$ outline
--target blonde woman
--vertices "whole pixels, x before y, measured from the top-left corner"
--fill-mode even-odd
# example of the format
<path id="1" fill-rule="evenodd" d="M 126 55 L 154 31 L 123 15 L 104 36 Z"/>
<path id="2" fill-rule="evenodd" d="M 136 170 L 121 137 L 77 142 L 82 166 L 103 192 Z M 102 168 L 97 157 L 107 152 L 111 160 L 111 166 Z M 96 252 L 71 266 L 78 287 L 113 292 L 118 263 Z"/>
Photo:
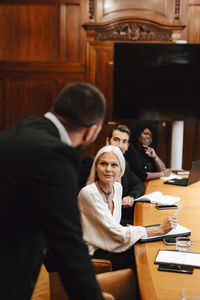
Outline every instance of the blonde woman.
<path id="1" fill-rule="evenodd" d="M 158 235 L 166 233 L 176 227 L 177 223 L 177 220 L 175 216 L 167 218 L 160 226 L 145 228 L 141 226 L 124 226 L 120 225 L 121 216 L 122 194 L 122 187 L 120 183 L 121 176 L 123 175 L 125 167 L 125 162 L 123 154 L 117 146 L 108 145 L 100 149 L 95 158 L 93 163 L 88 181 L 88 185 L 81 190 L 78 197 L 80 211 L 83 231 L 83 238 L 87 245 L 88 245 L 89 253 L 92 257 L 110 259 L 112 262 L 113 270 L 129 267 L 134 268 L 134 252 L 132 246 L 139 240 L 144 237 Z"/>

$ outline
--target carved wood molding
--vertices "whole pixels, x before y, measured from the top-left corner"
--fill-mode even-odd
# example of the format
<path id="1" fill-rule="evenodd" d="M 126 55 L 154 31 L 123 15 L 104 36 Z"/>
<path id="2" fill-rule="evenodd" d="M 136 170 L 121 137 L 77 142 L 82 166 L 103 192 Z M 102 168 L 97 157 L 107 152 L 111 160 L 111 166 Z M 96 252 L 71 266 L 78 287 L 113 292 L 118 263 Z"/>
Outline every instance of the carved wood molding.
<path id="1" fill-rule="evenodd" d="M 94 20 L 94 0 L 89 0 L 89 17 L 90 21 Z"/>
<path id="2" fill-rule="evenodd" d="M 180 18 L 180 0 L 175 0 L 175 5 L 174 18 L 175 20 L 179 20 Z"/>
<path id="3" fill-rule="evenodd" d="M 168 31 L 160 29 L 148 24 L 140 23 L 130 23 L 120 24 L 113 28 L 105 30 L 97 30 L 95 38 L 97 41 L 108 40 L 116 40 L 141 41 L 171 41 L 171 39 L 172 31 Z"/>
<path id="4" fill-rule="evenodd" d="M 82 26 L 88 31 L 93 31 L 94 35 L 94 39 L 97 41 L 145 41 L 172 41 L 173 32 L 180 32 L 186 27 L 183 25 L 164 25 L 153 21 L 142 19 L 128 19 L 103 24 L 89 23 Z"/>

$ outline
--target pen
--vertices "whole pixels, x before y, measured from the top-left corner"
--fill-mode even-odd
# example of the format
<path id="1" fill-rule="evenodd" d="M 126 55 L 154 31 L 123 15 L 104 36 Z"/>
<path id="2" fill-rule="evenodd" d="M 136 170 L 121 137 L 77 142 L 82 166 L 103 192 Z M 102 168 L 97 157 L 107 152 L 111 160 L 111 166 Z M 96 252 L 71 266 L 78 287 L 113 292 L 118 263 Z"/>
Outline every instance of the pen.
<path id="1" fill-rule="evenodd" d="M 177 215 L 182 208 L 183 205 L 181 204 L 177 209 L 174 215 L 174 216 L 178 216 Z"/>

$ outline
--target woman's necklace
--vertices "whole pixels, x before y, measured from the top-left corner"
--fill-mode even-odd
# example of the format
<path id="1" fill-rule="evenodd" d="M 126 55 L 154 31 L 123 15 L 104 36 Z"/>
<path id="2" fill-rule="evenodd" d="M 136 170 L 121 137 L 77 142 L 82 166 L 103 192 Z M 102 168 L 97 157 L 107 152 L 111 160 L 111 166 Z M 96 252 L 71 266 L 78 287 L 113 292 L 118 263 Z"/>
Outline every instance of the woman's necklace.
<path id="1" fill-rule="evenodd" d="M 105 192 L 103 188 L 101 186 L 99 182 L 98 181 L 98 185 L 100 189 L 104 194 L 109 208 L 111 211 L 112 207 L 112 200 L 110 203 L 109 199 L 110 201 L 109 197 L 111 194 L 113 190 L 113 188 L 111 191 L 107 192 Z"/>

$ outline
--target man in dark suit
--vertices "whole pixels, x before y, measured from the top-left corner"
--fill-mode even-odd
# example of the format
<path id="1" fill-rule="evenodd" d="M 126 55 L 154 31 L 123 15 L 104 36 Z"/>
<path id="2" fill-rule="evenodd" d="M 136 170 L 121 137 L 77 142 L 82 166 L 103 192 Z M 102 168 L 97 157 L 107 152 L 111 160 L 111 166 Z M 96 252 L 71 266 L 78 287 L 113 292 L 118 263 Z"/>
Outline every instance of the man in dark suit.
<path id="1" fill-rule="evenodd" d="M 101 129 L 105 111 L 105 101 L 103 95 L 94 87 L 88 84 L 77 82 L 64 88 L 57 98 L 50 112 L 39 118 L 30 117 L 19 122 L 0 133 L 0 189 L 1 193 L 0 204 L 0 234 L 1 238 L 0 255 L 0 300 L 26 300 L 30 299 L 41 266 L 47 253 L 51 253 L 53 257 L 61 279 L 70 299 L 99 300 L 103 299 L 101 291 L 96 281 L 94 268 L 89 257 L 86 245 L 83 243 L 79 212 L 77 202 L 77 194 L 79 190 L 78 182 L 79 156 L 79 150 L 93 142 Z"/>
<path id="2" fill-rule="evenodd" d="M 133 222 L 134 199 L 135 199 L 143 195 L 145 191 L 145 186 L 142 180 L 133 173 L 130 169 L 127 160 L 126 162 L 126 166 L 124 174 L 122 177 L 123 194 L 122 203 L 122 224 L 124 225 L 128 222 L 134 223 Z M 119 147 L 124 154 L 128 150 L 129 144 L 130 132 L 129 128 L 125 125 L 118 125 L 110 131 L 106 139 L 106 145 L 114 145 Z M 80 182 L 81 188 L 85 186 L 90 173 L 90 172 L 94 158 L 94 156 L 88 156 L 83 159 L 81 163 L 80 176 Z"/>

